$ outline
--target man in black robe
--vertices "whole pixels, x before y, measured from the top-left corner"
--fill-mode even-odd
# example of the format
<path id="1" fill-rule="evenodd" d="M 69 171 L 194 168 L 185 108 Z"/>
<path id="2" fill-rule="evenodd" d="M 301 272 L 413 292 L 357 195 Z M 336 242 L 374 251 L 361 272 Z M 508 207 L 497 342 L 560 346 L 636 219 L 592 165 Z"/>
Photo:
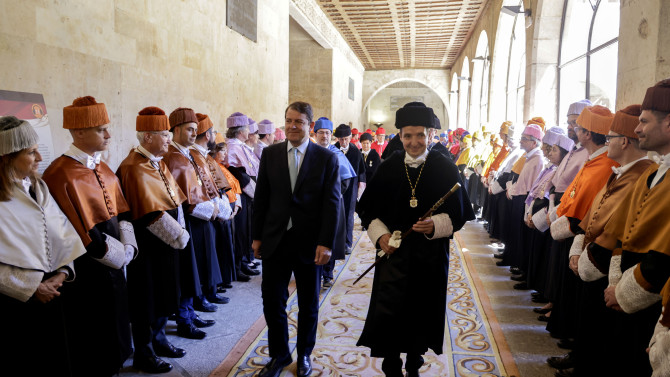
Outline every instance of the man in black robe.
<path id="1" fill-rule="evenodd" d="M 139 112 L 136 123 L 137 137 L 141 144 L 132 150 L 116 171 L 130 208 L 138 246 L 140 251 L 134 262 L 127 267 L 127 277 L 131 320 L 134 346 L 133 367 L 147 373 L 164 373 L 172 370 L 172 366 L 158 357 L 182 358 L 187 351 L 173 346 L 166 337 L 165 330 L 169 316 L 177 311 L 179 304 L 179 254 L 187 246 L 190 236 L 185 227 L 181 204 L 187 199 L 162 159 L 169 147 L 169 123 L 164 111 L 156 107 L 148 107 Z"/>
<path id="2" fill-rule="evenodd" d="M 395 153 L 382 163 L 359 203 L 359 214 L 372 242 L 388 255 L 376 267 L 369 311 L 358 345 L 371 348 L 371 356 L 384 358 L 382 369 L 387 376 L 402 377 L 400 353 L 407 353 L 406 371 L 408 376 L 416 376 L 423 363 L 422 355 L 430 348 L 437 354 L 442 354 L 445 325 L 449 240 L 467 221 L 475 218 L 465 190 L 461 187 L 426 220 L 416 221 L 422 216 L 457 183 L 462 184 L 457 167 L 437 151 L 427 152 L 429 130 L 434 124 L 432 109 L 420 103 L 410 103 L 396 112 L 396 124 L 405 151 Z M 403 232 L 409 229 L 414 231 L 394 247 L 391 233 L 395 231 Z"/>
<path id="3" fill-rule="evenodd" d="M 356 146 L 350 143 L 351 137 L 351 127 L 341 124 L 335 129 L 334 136 L 339 139 L 335 146 L 341 150 L 345 155 L 354 169 L 357 176 L 352 178 L 346 191 L 342 194 L 345 208 L 346 232 L 346 254 L 350 254 L 353 243 L 354 212 L 359 193 L 365 189 L 366 183 L 366 169 L 362 154 Z"/>
<path id="4" fill-rule="evenodd" d="M 372 178 L 378 167 L 381 163 L 381 159 L 377 151 L 371 148 L 371 144 L 373 140 L 372 134 L 364 133 L 360 138 L 360 142 L 362 147 L 361 151 L 365 165 L 366 173 L 366 182 L 369 182 Z"/>
<path id="5" fill-rule="evenodd" d="M 87 252 L 74 261 L 76 279 L 62 288 L 67 335 L 73 376 L 90 376 L 93 370 L 97 376 L 111 376 L 117 373 L 132 352 L 126 281 L 122 267 L 129 264 L 136 255 L 137 247 L 132 224 L 128 222 L 129 208 L 115 173 L 101 159 L 101 152 L 107 150 L 110 137 L 109 127 L 110 121 L 104 104 L 96 102 L 93 97 L 88 96 L 75 99 L 72 105 L 63 108 L 63 127 L 69 130 L 74 142 L 63 155 L 54 160 L 41 177 L 47 183 L 50 193 L 78 232 Z"/>

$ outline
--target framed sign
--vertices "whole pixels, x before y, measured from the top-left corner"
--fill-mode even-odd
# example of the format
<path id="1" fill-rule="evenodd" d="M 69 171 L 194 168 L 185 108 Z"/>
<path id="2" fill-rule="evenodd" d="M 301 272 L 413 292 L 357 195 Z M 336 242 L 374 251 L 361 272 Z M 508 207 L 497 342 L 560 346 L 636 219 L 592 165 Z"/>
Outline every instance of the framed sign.
<path id="1" fill-rule="evenodd" d="M 12 91 L 0 90 L 0 116 L 12 115 L 20 119 L 25 120 L 33 126 L 39 138 L 38 149 L 43 159 L 39 164 L 38 169 L 40 175 L 47 168 L 55 157 L 54 152 L 51 129 L 43 95 L 38 93 L 16 92 Z"/>
<path id="2" fill-rule="evenodd" d="M 406 104 L 412 102 L 424 102 L 424 96 L 390 96 L 390 112 L 394 112 L 401 108 Z"/>

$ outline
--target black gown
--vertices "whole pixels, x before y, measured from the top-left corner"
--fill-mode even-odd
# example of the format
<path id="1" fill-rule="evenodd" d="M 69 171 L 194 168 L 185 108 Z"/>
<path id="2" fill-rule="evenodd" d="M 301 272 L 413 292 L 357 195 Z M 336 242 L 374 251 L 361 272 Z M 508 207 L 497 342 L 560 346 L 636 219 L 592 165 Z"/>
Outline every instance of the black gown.
<path id="1" fill-rule="evenodd" d="M 105 233 L 118 240 L 119 234 L 118 218 L 114 216 L 109 220 L 98 224 L 88 232 L 93 242 L 86 246 L 87 253 L 73 261 L 76 276 L 74 281 L 63 285 L 61 289 L 65 312 L 67 334 L 72 362 L 73 376 L 90 376 L 94 370 L 96 376 L 110 376 L 116 374 L 132 352 L 127 287 L 123 269 L 115 269 L 104 265 L 93 258 L 101 258 L 106 254 Z"/>
<path id="2" fill-rule="evenodd" d="M 369 182 L 372 178 L 381 163 L 381 159 L 379 155 L 375 149 L 371 149 L 366 157 L 364 154 L 364 160 L 366 172 L 366 182 Z"/>
<path id="3" fill-rule="evenodd" d="M 380 262 L 376 267 L 369 310 L 364 328 L 357 345 L 371 348 L 371 357 L 381 357 L 402 353 L 424 354 L 429 348 L 438 354 L 442 353 L 445 325 L 449 242 L 451 237 L 429 240 L 422 234 L 412 233 L 402 241 L 401 246 L 387 259 Z M 404 151 L 394 154 L 382 163 L 359 202 L 359 213 L 363 226 L 367 228 L 372 220 L 379 219 L 392 231 L 409 229 L 432 206 L 457 183 L 461 183 L 456 166 L 439 152 L 430 152 L 416 189 L 417 207 L 412 209 L 409 204 L 411 191 L 405 168 Z M 465 222 L 475 218 L 466 192 L 462 187 L 433 213 L 448 213 L 455 231 L 461 229 Z M 422 166 L 407 169 L 414 184 Z"/>

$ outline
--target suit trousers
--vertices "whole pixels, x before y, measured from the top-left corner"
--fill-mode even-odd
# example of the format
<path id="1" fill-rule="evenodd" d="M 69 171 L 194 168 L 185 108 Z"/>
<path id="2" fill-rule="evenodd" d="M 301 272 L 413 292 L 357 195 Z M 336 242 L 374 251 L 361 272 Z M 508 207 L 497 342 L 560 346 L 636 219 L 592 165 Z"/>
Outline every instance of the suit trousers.
<path id="1" fill-rule="evenodd" d="M 262 288 L 263 309 L 268 328 L 269 353 L 271 357 L 281 359 L 290 358 L 287 315 L 286 308 L 289 295 L 288 288 L 292 273 L 295 276 L 298 300 L 298 322 L 297 343 L 296 347 L 298 356 L 309 356 L 314 348 L 316 337 L 320 284 L 322 273 L 322 266 L 315 265 L 312 261 L 307 263 L 300 259 L 299 251 L 295 247 L 301 233 L 293 228 L 284 234 L 277 249 L 269 259 L 263 259 L 262 278 Z"/>

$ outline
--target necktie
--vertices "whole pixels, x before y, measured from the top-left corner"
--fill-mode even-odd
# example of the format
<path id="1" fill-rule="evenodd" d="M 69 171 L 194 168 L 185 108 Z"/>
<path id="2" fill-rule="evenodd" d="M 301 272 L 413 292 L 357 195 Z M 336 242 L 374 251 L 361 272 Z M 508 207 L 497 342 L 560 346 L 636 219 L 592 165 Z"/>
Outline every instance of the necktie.
<path id="1" fill-rule="evenodd" d="M 289 150 L 289 154 L 291 157 L 289 160 L 289 171 L 291 188 L 292 192 L 293 192 L 297 178 L 298 172 L 299 161 L 298 156 L 298 148 L 294 147 Z M 287 225 L 287 230 L 291 229 L 292 225 L 292 220 L 293 219 L 289 218 L 288 227 Z"/>
<path id="2" fill-rule="evenodd" d="M 294 147 L 289 151 L 292 157 L 292 158 L 289 164 L 289 169 L 291 188 L 293 192 L 297 178 L 299 162 L 298 155 L 298 148 Z"/>

